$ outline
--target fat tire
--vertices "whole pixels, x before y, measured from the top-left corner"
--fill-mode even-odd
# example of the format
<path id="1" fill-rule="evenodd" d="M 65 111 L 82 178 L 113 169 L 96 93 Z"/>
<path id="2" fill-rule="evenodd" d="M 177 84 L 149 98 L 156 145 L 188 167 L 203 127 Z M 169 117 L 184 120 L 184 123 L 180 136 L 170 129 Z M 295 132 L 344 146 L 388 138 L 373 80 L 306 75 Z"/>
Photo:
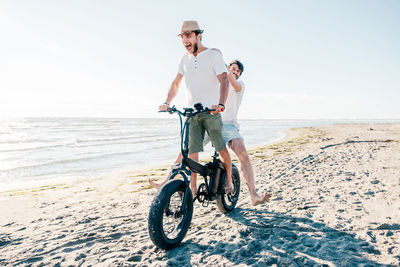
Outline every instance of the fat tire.
<path id="1" fill-rule="evenodd" d="M 227 194 L 223 193 L 224 194 L 219 194 L 216 200 L 216 204 L 219 210 L 224 214 L 232 211 L 235 207 L 237 203 L 239 197 L 240 191 L 240 176 L 239 171 L 236 166 L 232 163 L 232 179 L 234 186 L 234 191 L 235 193 L 234 200 L 231 204 L 227 203 L 227 198 L 228 198 Z"/>
<path id="2" fill-rule="evenodd" d="M 186 186 L 184 181 L 180 180 L 172 180 L 164 185 L 154 199 L 151 205 L 148 220 L 148 228 L 150 237 L 154 244 L 158 247 L 165 250 L 169 250 L 179 245 L 185 236 L 189 228 L 191 222 L 193 211 L 193 198 L 190 188 L 187 192 L 186 207 L 184 216 L 183 220 L 184 225 L 179 233 L 176 238 L 172 239 L 168 238 L 165 234 L 163 228 L 163 215 L 166 208 L 170 201 L 170 197 L 175 193 L 180 191 L 184 194 Z"/>

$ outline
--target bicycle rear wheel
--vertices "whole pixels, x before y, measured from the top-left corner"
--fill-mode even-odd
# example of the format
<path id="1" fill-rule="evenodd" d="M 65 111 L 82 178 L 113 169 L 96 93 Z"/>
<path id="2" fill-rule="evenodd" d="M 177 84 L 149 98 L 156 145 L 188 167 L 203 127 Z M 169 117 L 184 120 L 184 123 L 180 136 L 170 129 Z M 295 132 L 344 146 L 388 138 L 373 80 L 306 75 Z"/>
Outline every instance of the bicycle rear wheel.
<path id="1" fill-rule="evenodd" d="M 216 203 L 219 210 L 223 213 L 227 213 L 233 210 L 235 207 L 237 203 L 239 197 L 240 191 L 240 176 L 239 172 L 237 168 L 233 163 L 232 166 L 232 181 L 234 186 L 234 190 L 231 193 L 227 194 L 219 194 L 216 200 Z M 222 175 L 226 176 L 226 172 L 224 171 Z"/>
<path id="2" fill-rule="evenodd" d="M 164 185 L 158 194 L 157 194 L 152 203 L 148 219 L 148 228 L 151 239 L 156 246 L 162 249 L 169 250 L 179 245 L 185 236 L 187 232 L 191 222 L 193 211 L 193 197 L 190 189 L 187 190 L 184 181 L 180 180 L 172 180 Z M 185 207 L 181 208 L 183 205 L 183 201 L 186 190 L 186 193 Z"/>

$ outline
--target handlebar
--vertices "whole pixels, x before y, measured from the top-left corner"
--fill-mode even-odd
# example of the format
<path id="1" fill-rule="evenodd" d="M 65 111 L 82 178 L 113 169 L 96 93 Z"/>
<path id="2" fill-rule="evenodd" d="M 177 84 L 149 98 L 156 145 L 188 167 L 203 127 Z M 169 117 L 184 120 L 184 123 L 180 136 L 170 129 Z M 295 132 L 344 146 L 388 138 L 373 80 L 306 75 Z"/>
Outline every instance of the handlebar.
<path id="1" fill-rule="evenodd" d="M 216 111 L 216 109 L 211 109 L 207 107 L 203 109 L 201 105 L 201 108 L 198 108 L 200 106 L 197 106 L 197 109 L 198 110 L 196 110 L 192 108 L 183 108 L 183 111 L 182 111 L 178 109 L 174 106 L 171 107 L 167 109 L 169 110 L 161 110 L 157 112 L 169 112 L 170 114 L 177 113 L 183 116 L 187 117 L 191 117 L 195 115 L 200 113 L 204 113 L 214 111 Z"/>

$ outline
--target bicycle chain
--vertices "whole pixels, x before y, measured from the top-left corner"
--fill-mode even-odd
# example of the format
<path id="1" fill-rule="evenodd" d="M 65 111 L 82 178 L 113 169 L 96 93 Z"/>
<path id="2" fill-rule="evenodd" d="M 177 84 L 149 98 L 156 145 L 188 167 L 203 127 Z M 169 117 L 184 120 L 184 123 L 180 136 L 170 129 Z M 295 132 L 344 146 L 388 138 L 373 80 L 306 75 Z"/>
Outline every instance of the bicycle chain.
<path id="1" fill-rule="evenodd" d="M 204 207 L 207 207 L 209 204 L 209 200 L 207 200 L 207 193 L 206 186 L 203 182 L 199 187 L 197 193 L 197 198 L 200 203 L 202 203 L 203 208 Z"/>

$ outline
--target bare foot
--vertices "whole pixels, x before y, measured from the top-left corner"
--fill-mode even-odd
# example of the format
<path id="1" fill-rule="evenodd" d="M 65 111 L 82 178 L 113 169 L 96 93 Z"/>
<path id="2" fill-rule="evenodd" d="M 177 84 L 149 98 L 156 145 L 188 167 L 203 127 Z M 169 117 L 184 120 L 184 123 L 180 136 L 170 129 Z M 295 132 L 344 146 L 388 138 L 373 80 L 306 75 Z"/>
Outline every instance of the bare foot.
<path id="1" fill-rule="evenodd" d="M 258 195 L 257 194 L 254 198 L 253 196 L 251 200 L 253 206 L 254 206 L 267 202 L 271 197 L 272 196 L 268 193 L 265 193 L 264 197 L 262 197 Z"/>
<path id="2" fill-rule="evenodd" d="M 154 188 L 159 189 L 165 184 L 165 182 L 160 184 L 154 182 L 150 179 L 148 179 L 149 184 Z"/>
<path id="3" fill-rule="evenodd" d="M 226 195 L 227 194 L 228 194 L 234 191 L 234 186 L 232 182 L 229 182 L 227 181 L 224 187 Z"/>

